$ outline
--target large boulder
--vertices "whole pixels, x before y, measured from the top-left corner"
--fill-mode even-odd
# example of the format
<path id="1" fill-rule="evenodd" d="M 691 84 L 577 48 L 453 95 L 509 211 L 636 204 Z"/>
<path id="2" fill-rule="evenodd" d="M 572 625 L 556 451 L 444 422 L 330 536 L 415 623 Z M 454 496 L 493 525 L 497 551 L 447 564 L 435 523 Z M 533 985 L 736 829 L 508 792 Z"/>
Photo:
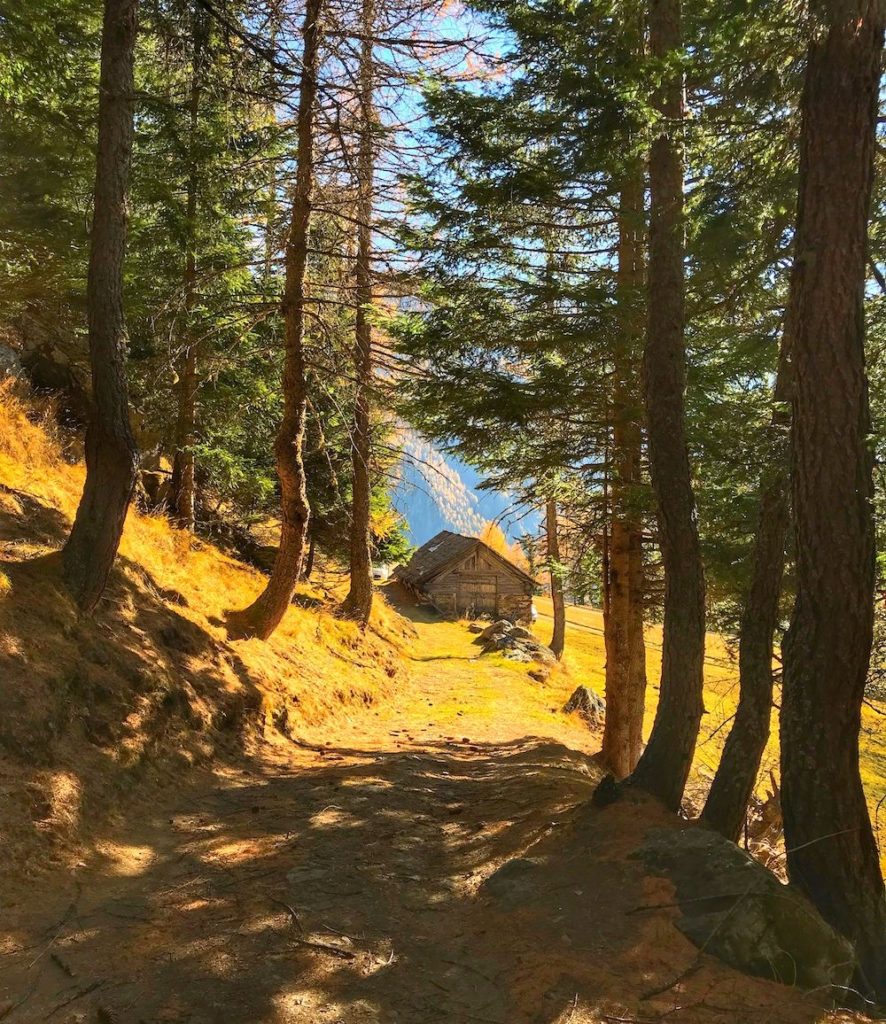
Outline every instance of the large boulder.
<path id="1" fill-rule="evenodd" d="M 483 628 L 479 627 L 477 623 L 471 623 L 468 628 L 473 633 L 477 633 L 474 643 L 481 644 L 484 654 L 503 652 L 509 660 L 528 663 L 535 661 L 549 665 L 556 663 L 556 658 L 552 651 L 537 640 L 529 629 L 516 625 L 505 619 L 500 619 Z"/>
<path id="2" fill-rule="evenodd" d="M 698 947 L 744 972 L 804 988 L 843 987 L 850 985 L 857 965 L 851 944 L 830 927 L 801 893 L 779 881 L 767 868 L 717 833 L 698 826 L 679 830 L 660 828 L 650 830 L 644 845 L 636 854 L 651 873 L 667 877 L 674 884 L 681 915 L 676 926 Z"/>

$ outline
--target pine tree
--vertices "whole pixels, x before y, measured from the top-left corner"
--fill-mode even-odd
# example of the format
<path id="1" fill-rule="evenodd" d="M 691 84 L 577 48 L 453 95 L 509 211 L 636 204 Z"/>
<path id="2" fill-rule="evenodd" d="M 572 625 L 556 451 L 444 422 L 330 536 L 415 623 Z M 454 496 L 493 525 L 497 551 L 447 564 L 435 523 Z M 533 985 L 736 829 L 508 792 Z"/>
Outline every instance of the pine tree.
<path id="1" fill-rule="evenodd" d="M 650 739 L 630 779 L 632 783 L 650 791 L 674 811 L 679 808 L 694 753 L 702 713 L 703 667 L 705 632 L 704 581 L 685 433 L 684 244 L 682 127 L 683 101 L 682 71 L 667 66 L 655 101 L 661 121 L 650 152 L 650 227 L 647 326 L 644 366 L 650 467 L 658 508 L 659 534 L 665 577 L 662 673 L 658 708 Z M 651 55 L 665 65 L 679 57 L 683 47 L 680 0 L 651 0 L 649 42 Z"/>
<path id="2" fill-rule="evenodd" d="M 134 54 L 137 29 L 138 0 L 107 0 L 104 12 L 94 207 L 87 292 L 90 361 L 92 370 L 92 398 L 86 438 L 86 478 L 75 520 L 62 554 L 66 582 L 82 612 L 91 612 L 102 595 L 115 559 L 135 482 L 138 455 L 130 427 L 125 364 L 125 326 L 123 306 L 123 264 L 126 235 L 126 206 L 133 133 Z"/>
<path id="3" fill-rule="evenodd" d="M 376 141 L 375 86 L 373 43 L 376 24 L 374 0 L 363 0 L 361 23 L 362 38 L 359 68 L 359 142 L 357 158 L 357 227 L 355 343 L 354 360 L 356 383 L 352 429 L 352 501 L 350 535 L 350 588 L 344 604 L 345 612 L 363 624 L 368 622 L 372 610 L 373 594 L 370 536 L 372 440 L 371 436 L 370 397 L 373 380 L 373 364 L 371 310 L 372 298 L 372 225 L 374 206 L 375 150 Z"/>
<path id="4" fill-rule="evenodd" d="M 265 639 L 271 635 L 286 612 L 302 569 L 310 511 L 307 496 L 303 453 L 307 404 L 307 388 L 304 352 L 305 313 L 305 282 L 314 170 L 314 124 L 321 32 L 322 0 L 308 0 L 304 14 L 302 68 L 298 108 L 298 136 L 296 185 L 293 192 L 290 230 L 286 251 L 286 282 L 284 294 L 285 354 L 283 377 L 283 414 L 275 444 L 281 499 L 282 522 L 280 542 L 271 576 L 264 590 L 249 609 L 233 618 L 235 631 L 243 629 Z"/>
<path id="5" fill-rule="evenodd" d="M 824 4 L 808 50 L 802 106 L 799 197 L 789 315 L 792 329 L 792 493 L 797 535 L 797 597 L 784 648 L 784 682 L 781 712 L 782 799 L 789 878 L 809 895 L 826 919 L 854 941 L 864 974 L 863 985 L 879 999 L 886 999 L 886 901 L 877 850 L 859 773 L 858 754 L 860 715 L 872 642 L 874 570 L 870 422 L 864 352 L 863 292 L 866 274 L 866 245 L 886 8 L 880 3 Z"/>

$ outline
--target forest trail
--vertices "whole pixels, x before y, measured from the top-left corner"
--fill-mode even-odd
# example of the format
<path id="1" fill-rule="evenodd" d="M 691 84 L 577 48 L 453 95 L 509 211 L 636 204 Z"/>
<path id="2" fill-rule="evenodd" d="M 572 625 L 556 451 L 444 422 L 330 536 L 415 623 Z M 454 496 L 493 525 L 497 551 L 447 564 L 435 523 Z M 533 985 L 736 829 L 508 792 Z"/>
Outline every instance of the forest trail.
<path id="1" fill-rule="evenodd" d="M 799 1022 L 852 1017 L 825 1013 L 814 1000 L 781 986 L 742 977 L 694 949 L 673 926 L 672 895 L 663 881 L 645 877 L 629 855 L 650 822 L 670 820 L 653 808 L 621 804 L 600 813 L 584 807 L 600 775 L 591 757 L 598 738 L 559 712 L 562 694 L 500 659 L 481 661 L 465 629 L 413 608 L 412 669 L 397 701 L 355 712 L 334 733 L 282 747 L 262 759 L 199 777 L 111 828 L 98 843 L 99 859 L 44 889 L 40 903 L 23 890 L 6 907 L 0 950 L 0 1018 L 9 1024 L 96 1022 L 211 1024 L 434 1024 L 571 1024 L 660 1021 Z M 495 871 L 530 848 L 537 870 L 531 884 L 521 882 L 520 861 L 495 876 Z"/>

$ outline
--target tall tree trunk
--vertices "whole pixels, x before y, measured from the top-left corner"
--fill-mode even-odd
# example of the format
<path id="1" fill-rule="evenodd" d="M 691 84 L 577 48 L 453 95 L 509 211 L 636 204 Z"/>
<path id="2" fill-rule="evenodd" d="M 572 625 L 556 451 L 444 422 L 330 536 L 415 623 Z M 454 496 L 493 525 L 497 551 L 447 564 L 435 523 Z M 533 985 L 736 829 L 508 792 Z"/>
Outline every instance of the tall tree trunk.
<path id="1" fill-rule="evenodd" d="M 197 135 L 201 95 L 203 87 L 203 66 L 207 27 L 206 14 L 197 4 L 193 12 L 192 37 L 192 72 L 189 101 L 189 164 L 186 207 L 186 227 L 187 237 L 183 283 L 186 342 L 179 370 L 179 401 L 169 503 L 174 517 L 182 529 L 193 530 L 195 526 L 195 463 L 193 448 L 196 438 L 196 412 L 199 383 L 198 368 L 198 343 L 191 320 L 196 284 L 196 246 L 199 176 L 197 161 Z"/>
<path id="2" fill-rule="evenodd" d="M 350 533 L 350 588 L 344 604 L 344 611 L 363 624 L 369 621 L 373 600 L 370 523 L 371 481 L 370 464 L 371 452 L 370 399 L 373 369 L 369 312 L 372 301 L 371 263 L 375 129 L 373 47 L 372 38 L 375 21 L 375 0 L 363 0 L 362 21 L 363 34 L 359 78 L 361 124 L 357 165 L 358 183 L 356 285 L 355 367 L 356 387 L 353 421 L 351 426 L 352 478 L 352 499 Z"/>
<path id="3" fill-rule="evenodd" d="M 875 575 L 869 409 L 865 368 L 863 293 L 885 13 L 883 0 L 853 0 L 819 5 L 827 24 L 809 46 L 802 109 L 799 196 L 790 307 L 793 325 L 792 492 L 797 538 L 797 599 L 784 647 L 784 682 L 781 715 L 782 797 L 789 877 L 810 896 L 826 920 L 854 941 L 870 988 L 886 1001 L 886 902 L 877 851 L 859 772 L 860 716 L 872 642 Z"/>
<path id="4" fill-rule="evenodd" d="M 275 444 L 278 477 L 280 485 L 282 522 L 280 543 L 270 578 L 264 591 L 240 617 L 245 630 L 267 640 L 280 622 L 290 604 L 302 567 L 310 511 L 308 502 L 303 457 L 307 401 L 304 348 L 305 306 L 305 281 L 314 169 L 314 114 L 317 86 L 322 0 L 307 0 L 303 28 L 303 52 L 297 120 L 297 170 L 292 202 L 291 223 L 286 249 L 286 274 L 283 304 L 285 327 L 285 346 L 283 376 L 284 409 Z"/>
<path id="5" fill-rule="evenodd" d="M 69 588 L 82 611 L 89 612 L 95 607 L 106 585 L 118 548 L 138 468 L 138 453 L 130 425 L 125 363 L 126 333 L 123 305 L 123 268 L 127 220 L 126 205 L 133 138 L 134 64 L 138 0 L 106 0 L 103 21 L 95 192 L 87 288 L 87 306 L 92 388 L 90 415 L 86 435 L 86 480 L 73 526 L 62 553 L 64 575 Z"/>
<path id="6" fill-rule="evenodd" d="M 773 453 L 761 479 L 761 490 L 750 583 L 740 623 L 739 656 L 740 693 L 737 711 L 701 816 L 703 822 L 734 842 L 739 838 L 769 736 L 773 690 L 773 652 L 789 520 L 789 467 L 788 418 L 781 408 L 790 392 L 789 319 L 783 333 L 770 430 L 773 436 Z"/>
<path id="7" fill-rule="evenodd" d="M 617 779 L 625 777 L 633 770 L 641 754 L 646 685 L 646 667 L 643 625 L 643 575 L 642 520 L 638 506 L 638 489 L 641 482 L 641 406 L 639 365 L 642 342 L 643 227 L 643 169 L 637 162 L 629 169 L 621 195 L 619 222 L 618 300 L 621 330 L 615 349 L 613 372 L 614 392 L 612 518 L 609 564 L 610 607 L 606 622 L 606 713 L 601 759 Z"/>
<path id="8" fill-rule="evenodd" d="M 560 565 L 560 554 L 557 504 L 555 499 L 549 499 L 546 503 L 546 533 L 547 555 L 550 566 L 550 582 L 553 616 L 553 631 L 549 647 L 557 658 L 561 659 L 565 646 L 565 603 Z"/>
<path id="9" fill-rule="evenodd" d="M 654 103 L 663 120 L 650 152 L 650 235 L 646 345 L 644 364 L 650 470 L 658 508 L 659 538 L 665 574 L 662 670 L 658 708 L 650 739 L 630 780 L 658 797 L 673 811 L 679 808 L 695 749 L 703 707 L 703 663 L 705 634 L 704 583 L 684 424 L 685 359 L 684 324 L 685 313 L 682 124 L 683 111 L 682 74 L 671 70 L 664 78 Z M 651 0 L 648 41 L 653 58 L 672 60 L 682 49 L 680 0 Z"/>

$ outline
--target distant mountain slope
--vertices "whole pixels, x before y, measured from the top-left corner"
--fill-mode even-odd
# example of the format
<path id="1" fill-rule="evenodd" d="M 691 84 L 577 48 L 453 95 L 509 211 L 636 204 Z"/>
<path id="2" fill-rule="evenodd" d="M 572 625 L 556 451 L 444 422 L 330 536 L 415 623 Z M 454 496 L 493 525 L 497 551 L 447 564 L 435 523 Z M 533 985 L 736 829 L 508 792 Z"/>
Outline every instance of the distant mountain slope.
<path id="1" fill-rule="evenodd" d="M 497 520 L 510 541 L 536 529 L 540 520 L 536 512 L 516 507 L 514 497 L 506 492 L 479 490 L 482 479 L 474 469 L 453 456 L 442 453 L 435 445 L 408 429 L 403 434 L 404 457 L 399 468 L 399 481 L 392 492 L 395 506 L 408 522 L 410 540 L 416 544 L 422 544 L 444 528 L 468 535 L 479 535 L 486 521 Z"/>

